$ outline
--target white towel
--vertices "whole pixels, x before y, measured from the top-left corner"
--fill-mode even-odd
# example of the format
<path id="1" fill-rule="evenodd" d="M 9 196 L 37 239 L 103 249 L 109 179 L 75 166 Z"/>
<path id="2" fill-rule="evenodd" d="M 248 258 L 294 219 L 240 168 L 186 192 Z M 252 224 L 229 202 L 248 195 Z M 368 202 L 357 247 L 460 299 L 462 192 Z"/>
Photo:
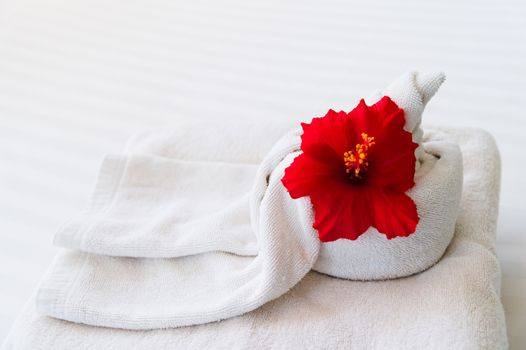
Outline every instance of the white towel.
<path id="1" fill-rule="evenodd" d="M 287 163 L 282 161 L 284 156 L 291 155 L 288 138 L 283 138 L 276 152 L 270 152 L 260 165 L 211 161 L 193 161 L 174 159 L 145 153 L 121 156 L 109 156 L 104 160 L 94 194 L 86 212 L 65 226 L 57 238 L 57 243 L 91 247 L 93 253 L 128 256 L 177 257 L 172 259 L 125 259 L 82 253 L 67 254 L 43 282 L 37 295 L 37 307 L 41 313 L 66 320 L 100 326 L 135 329 L 147 329 L 184 326 L 215 321 L 246 313 L 282 295 L 299 282 L 312 267 L 318 255 L 320 243 L 313 226 L 309 199 L 293 201 L 280 181 Z M 208 129 L 213 130 L 214 139 L 202 140 L 214 144 L 224 138 L 219 124 L 208 124 Z M 250 220 L 250 202 L 256 202 L 262 214 L 259 220 Z M 190 129 L 196 140 L 206 123 Z M 255 178 L 265 179 L 265 186 L 251 186 Z M 265 174 L 254 175 L 255 170 Z M 235 126 L 227 123 L 223 128 Z M 201 144 L 194 143 L 197 150 Z M 236 132 L 245 132 L 238 127 Z"/>
<path id="2" fill-rule="evenodd" d="M 82 325 L 47 317 L 35 312 L 33 299 L 19 319 L 9 336 L 3 349 L 87 349 L 222 349 L 226 348 L 247 349 L 277 348 L 282 349 L 348 349 L 506 349 L 507 345 L 503 310 L 500 301 L 500 269 L 495 253 L 495 231 L 498 205 L 500 160 L 494 141 L 486 132 L 460 129 L 444 131 L 459 143 L 464 157 L 464 189 L 454 238 L 442 259 L 424 273 L 396 280 L 369 282 L 347 281 L 312 272 L 288 293 L 258 309 L 243 316 L 205 325 L 150 331 L 132 331 Z M 162 259 L 126 259 L 90 256 L 86 269 L 101 269 L 105 274 L 110 267 L 118 268 L 112 276 L 120 281 L 119 272 L 129 273 L 142 282 L 150 272 L 160 276 L 167 269 Z M 52 269 L 73 270 L 79 259 L 85 259 L 87 254 L 75 252 L 63 252 Z M 143 287 L 154 299 L 164 286 L 158 277 L 159 285 L 149 284 Z M 136 300 L 124 300 L 131 309 Z M 102 293 L 106 286 L 95 284 Z M 86 301 L 94 295 L 86 295 Z"/>
<path id="3" fill-rule="evenodd" d="M 108 156 L 103 163 L 94 195 L 86 212 L 65 225 L 57 236 L 56 243 L 65 247 L 108 256 L 163 258 L 172 257 L 178 259 L 146 260 L 135 266 L 129 259 L 111 259 L 85 254 L 70 259 L 65 269 L 57 267 L 42 284 L 37 299 L 38 310 L 44 314 L 75 322 L 118 328 L 143 329 L 185 326 L 215 321 L 246 313 L 283 294 L 299 282 L 311 268 L 338 277 L 367 280 L 403 277 L 427 269 L 441 257 L 452 237 L 461 192 L 462 166 L 459 148 L 444 135 L 430 132 L 420 155 L 415 188 L 408 193 L 416 202 L 420 218 L 416 233 L 410 237 L 388 240 L 373 229 L 356 241 L 341 240 L 321 245 L 312 224 L 313 212 L 308 198 L 292 200 L 281 182 L 284 171 L 300 151 L 300 131 L 292 131 L 278 140 L 259 165 L 242 163 L 230 154 L 209 158 L 203 148 L 221 152 L 220 146 L 229 144 L 221 129 L 235 129 L 240 135 L 246 132 L 237 125 L 230 123 L 212 123 L 188 126 L 183 141 L 172 139 L 172 135 L 140 136 L 127 147 L 135 153 L 122 156 Z M 430 83 L 418 83 L 434 91 L 417 89 L 418 73 L 409 73 L 387 88 L 406 112 L 411 131 L 419 126 L 426 95 L 432 96 L 444 78 L 441 74 L 428 76 Z M 276 138 L 263 129 L 260 135 L 252 135 L 253 139 Z M 186 142 L 188 138 L 193 142 L 196 157 Z M 240 152 L 253 153 L 250 149 L 239 144 Z M 184 156 L 179 159 L 178 148 Z M 132 299 L 134 307 L 127 306 Z M 134 143 L 146 145 L 144 149 Z"/>

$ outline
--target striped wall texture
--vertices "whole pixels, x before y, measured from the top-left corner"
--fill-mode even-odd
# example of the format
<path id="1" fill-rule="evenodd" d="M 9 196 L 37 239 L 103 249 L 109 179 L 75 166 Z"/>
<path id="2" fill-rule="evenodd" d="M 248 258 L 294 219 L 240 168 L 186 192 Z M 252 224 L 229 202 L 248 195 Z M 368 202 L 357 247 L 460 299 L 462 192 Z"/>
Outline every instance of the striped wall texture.
<path id="1" fill-rule="evenodd" d="M 445 71 L 449 79 L 427 109 L 426 124 L 483 127 L 494 134 L 501 149 L 503 161 L 502 203 L 497 242 L 503 269 L 503 295 L 512 347 L 526 347 L 524 330 L 526 326 L 526 236 L 523 229 L 526 213 L 526 114 L 526 4 L 522 1 L 405 0 L 341 1 L 240 1 L 185 1 L 18 0 L 0 2 L 0 342 L 27 298 L 32 292 L 56 251 L 51 242 L 56 226 L 82 208 L 90 192 L 102 154 L 119 151 L 130 134 L 144 128 L 170 125 L 180 119 L 303 119 L 324 113 L 328 109 L 350 109 L 360 97 L 409 69 Z"/>

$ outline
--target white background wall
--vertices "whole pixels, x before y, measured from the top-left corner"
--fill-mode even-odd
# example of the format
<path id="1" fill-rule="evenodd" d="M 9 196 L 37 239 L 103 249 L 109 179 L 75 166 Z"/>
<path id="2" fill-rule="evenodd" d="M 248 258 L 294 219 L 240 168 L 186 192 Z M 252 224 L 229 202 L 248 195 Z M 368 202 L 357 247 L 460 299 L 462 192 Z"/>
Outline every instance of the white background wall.
<path id="1" fill-rule="evenodd" d="M 308 119 L 329 109 L 351 109 L 360 98 L 408 69 L 446 71 L 449 79 L 429 106 L 425 118 L 427 124 L 485 127 L 496 136 L 503 158 L 502 203 L 497 242 L 503 269 L 503 300 L 506 308 L 511 345 L 515 348 L 525 348 L 526 310 L 526 237 L 523 233 L 526 213 L 525 99 L 526 93 L 526 6 L 520 1 L 379 1 L 237 1 L 145 1 L 19 0 L 0 3 L 0 341 L 4 337 L 15 316 L 34 289 L 56 251 L 51 240 L 59 224 L 81 209 L 89 194 L 102 154 L 119 151 L 130 133 L 143 128 L 168 125 L 185 118 L 222 119 Z"/>

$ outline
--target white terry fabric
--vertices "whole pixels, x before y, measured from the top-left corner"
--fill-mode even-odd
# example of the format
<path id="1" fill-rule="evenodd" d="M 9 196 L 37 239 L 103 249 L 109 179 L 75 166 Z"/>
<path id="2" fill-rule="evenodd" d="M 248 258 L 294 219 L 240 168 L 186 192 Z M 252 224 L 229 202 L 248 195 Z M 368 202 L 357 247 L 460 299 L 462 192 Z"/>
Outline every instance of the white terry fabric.
<path id="1" fill-rule="evenodd" d="M 311 269 L 338 277 L 367 280 L 407 276 L 428 268 L 440 258 L 452 238 L 462 183 L 462 165 L 459 149 L 446 137 L 432 133 L 424 147 L 430 150 L 422 154 L 415 188 L 409 193 L 416 202 L 420 218 L 416 233 L 410 237 L 390 240 L 372 229 L 355 242 L 343 240 L 321 244 L 312 226 L 313 212 L 308 198 L 293 200 L 281 183 L 284 170 L 300 152 L 300 130 L 293 131 L 278 140 L 259 165 L 245 162 L 256 159 L 249 156 L 235 157 L 240 153 L 257 153 L 262 149 L 258 139 L 276 139 L 263 128 L 257 136 L 253 127 L 246 133 L 254 138 L 244 146 L 238 143 L 228 152 L 229 139 L 220 131 L 234 129 L 240 134 L 245 134 L 241 127 L 233 123 L 187 125 L 181 141 L 173 137 L 175 132 L 140 135 L 127 146 L 129 155 L 108 156 L 103 163 L 93 197 L 85 213 L 65 225 L 58 233 L 55 243 L 65 247 L 108 256 L 142 258 L 174 258 L 178 259 L 145 261 L 140 272 L 123 268 L 132 266 L 127 259 L 112 260 L 86 255 L 75 259 L 66 269 L 56 268 L 42 284 L 37 297 L 37 309 L 44 314 L 75 322 L 118 328 L 143 329 L 184 326 L 215 321 L 246 313 L 283 294 L 295 285 Z M 409 93 L 398 93 L 400 107 L 409 110 L 407 122 L 417 126 L 424 106 L 423 93 L 413 87 L 419 74 L 410 72 L 392 85 Z M 434 75 L 429 81 L 442 81 L 441 75 Z M 257 145 L 254 152 L 247 147 Z M 131 299 L 135 307 L 127 307 Z M 429 84 L 434 90 L 439 84 Z M 157 291 L 152 299 L 152 289 Z"/>
<path id="2" fill-rule="evenodd" d="M 241 255 L 256 255 L 258 251 L 257 241 L 250 227 L 248 204 L 250 189 L 258 166 L 251 164 L 243 164 L 178 160 L 146 155 L 120 156 L 112 155 L 105 158 L 99 172 L 99 179 L 90 204 L 84 214 L 64 225 L 55 239 L 56 244 L 85 250 L 89 252 L 114 256 L 153 257 L 171 257 L 191 255 L 211 251 L 221 251 Z"/>
<path id="3" fill-rule="evenodd" d="M 41 285 L 37 297 L 37 309 L 44 314 L 66 320 L 100 326 L 134 329 L 147 329 L 184 326 L 216 321 L 246 313 L 283 294 L 300 281 L 313 265 L 319 250 L 319 241 L 312 225 L 312 211 L 304 208 L 309 205 L 308 199 L 292 201 L 281 183 L 281 177 L 287 164 L 274 158 L 280 154 L 271 154 L 259 167 L 276 170 L 268 174 L 267 183 L 263 194 L 256 190 L 248 191 L 250 186 L 244 180 L 254 178 L 253 167 L 219 162 L 214 163 L 182 161 L 143 154 L 106 158 L 98 184 L 84 221 L 80 219 L 65 227 L 75 234 L 85 231 L 106 234 L 106 242 L 111 240 L 111 248 L 127 256 L 144 253 L 151 256 L 157 252 L 152 247 L 164 240 L 174 240 L 172 247 L 167 249 L 176 259 L 125 259 L 84 253 L 68 255 L 56 265 Z M 250 228 L 248 195 L 258 197 L 260 210 L 265 213 L 254 227 L 254 232 Z M 104 237 L 100 237 L 91 247 L 104 247 Z M 149 247 L 142 250 L 140 246 L 143 239 Z M 277 168 L 266 166 L 266 162 L 277 164 Z M 97 231 L 89 231 L 91 227 L 97 225 Z M 167 255 L 161 248 L 159 256 Z M 158 235 L 152 239 L 143 237 Z"/>
<path id="4" fill-rule="evenodd" d="M 55 266 L 41 285 L 37 298 L 37 309 L 43 314 L 70 321 L 116 328 L 143 329 L 185 326 L 220 320 L 246 313 L 283 294 L 299 282 L 317 261 L 320 244 L 317 234 L 312 227 L 313 213 L 308 197 L 293 201 L 281 182 L 284 170 L 296 156 L 299 145 L 299 133 L 295 131 L 280 139 L 258 167 L 254 185 L 245 196 L 250 186 L 241 179 L 254 178 L 254 165 L 178 160 L 145 153 L 105 159 L 93 199 L 86 214 L 87 230 L 97 225 L 98 239 L 80 239 L 81 243 L 98 253 L 131 256 L 135 254 L 164 257 L 170 254 L 178 257 L 170 259 L 142 259 L 120 258 L 84 253 L 67 254 Z M 421 221 L 427 231 L 414 233 L 422 238 L 411 240 L 389 240 L 377 233 L 383 240 L 356 240 L 359 249 L 344 247 L 349 256 L 339 255 L 338 245 L 332 261 L 321 260 L 320 267 L 329 266 L 332 275 L 369 272 L 369 279 L 379 272 L 410 274 L 428 267 L 441 256 L 451 237 L 442 232 L 449 229 L 447 219 L 433 214 Z M 422 174 L 418 181 L 429 179 L 447 184 L 456 181 L 456 177 L 449 178 L 461 165 L 450 160 L 460 160 L 457 148 L 442 139 L 444 134 L 432 133 L 423 146 L 438 150 L 441 159 L 437 160 L 429 153 L 419 170 Z M 427 182 L 422 182 L 426 201 L 433 199 L 424 209 L 431 207 L 440 215 L 449 214 L 439 204 L 450 204 L 453 197 L 450 192 L 429 197 L 441 188 L 427 186 Z M 348 261 L 358 264 L 352 270 L 335 264 L 349 265 Z M 72 230 L 72 243 L 83 228 Z M 165 250 L 152 248 L 164 242 L 169 247 Z M 188 208 L 189 199 L 202 204 Z M 77 225 L 79 221 L 75 221 L 66 227 Z M 238 181 L 226 181 L 237 176 Z M 141 248 L 141 241 L 145 242 L 146 248 Z M 370 264 L 379 266 L 374 271 Z M 378 264 L 391 263 L 383 267 Z"/>
<path id="5" fill-rule="evenodd" d="M 85 212 L 64 224 L 55 237 L 55 245 L 97 254 L 134 257 L 176 257 L 212 251 L 223 251 L 243 255 L 256 255 L 258 251 L 257 239 L 250 227 L 249 198 L 259 164 L 278 139 L 295 126 L 290 123 L 265 122 L 261 123 L 231 122 L 185 122 L 170 130 L 153 130 L 140 133 L 131 139 L 126 148 L 126 155 L 111 155 L 106 157 L 102 163 L 95 189 Z"/>
<path id="6" fill-rule="evenodd" d="M 507 349 L 507 342 L 503 311 L 500 299 L 500 269 L 495 253 L 495 233 L 500 181 L 500 164 L 499 155 L 493 140 L 487 133 L 479 130 L 459 129 L 443 131 L 461 146 L 464 166 L 464 188 L 454 238 L 442 259 L 424 273 L 396 280 L 365 282 L 343 280 L 312 272 L 290 291 L 279 298 L 250 313 L 223 321 L 196 326 L 148 331 L 134 331 L 82 325 L 47 317 L 36 312 L 33 298 L 19 318 L 3 346 L 2 350 L 57 349 L 135 349 L 170 349 L 174 348 L 195 349 L 262 349 L 266 348 L 297 349 Z M 116 269 L 112 276 L 126 285 L 121 288 L 134 288 L 135 284 L 120 277 L 122 273 L 131 274 L 142 282 L 148 275 L 153 278 L 167 272 L 173 273 L 165 263 L 170 259 L 126 259 L 97 256 L 73 251 L 63 252 L 58 258 L 53 269 L 74 270 L 80 260 L 87 260 L 85 268 L 103 273 Z M 166 285 L 159 277 L 154 283 L 144 285 L 144 290 L 153 300 Z M 132 308 L 136 300 L 126 300 L 128 306 Z M 102 287 L 95 280 L 95 287 Z"/>

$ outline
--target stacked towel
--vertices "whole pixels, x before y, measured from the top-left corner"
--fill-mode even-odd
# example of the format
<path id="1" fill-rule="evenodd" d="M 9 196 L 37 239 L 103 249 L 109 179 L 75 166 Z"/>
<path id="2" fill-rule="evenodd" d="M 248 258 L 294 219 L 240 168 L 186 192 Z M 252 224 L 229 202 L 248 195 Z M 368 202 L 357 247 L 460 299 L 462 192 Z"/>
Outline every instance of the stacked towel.
<path id="1" fill-rule="evenodd" d="M 90 325 L 132 329 L 146 329 L 187 326 L 222 320 L 249 312 L 282 295 L 293 287 L 312 269 L 332 276 L 360 280 L 375 280 L 408 276 L 426 269 L 438 261 L 452 239 L 462 186 L 462 165 L 460 151 L 454 140 L 446 134 L 434 131 L 423 137 L 420 126 L 424 106 L 444 80 L 443 74 L 421 75 L 413 71 L 399 78 L 385 90 L 404 111 L 407 129 L 417 144 L 415 187 L 407 193 L 415 201 L 420 219 L 415 233 L 407 238 L 387 239 L 372 228 L 356 241 L 342 240 L 321 244 L 313 225 L 314 212 L 308 198 L 292 199 L 281 181 L 285 170 L 300 152 L 301 134 L 299 128 L 287 133 L 288 124 L 267 126 L 258 123 L 260 134 L 256 135 L 256 126 L 244 127 L 233 122 L 198 123 L 180 126 L 177 132 L 185 137 L 178 138 L 169 132 L 152 132 L 136 137 L 128 146 L 128 154 L 107 156 L 102 165 L 96 188 L 86 211 L 59 230 L 55 244 L 76 251 L 59 262 L 42 283 L 37 296 L 37 309 L 45 315 Z M 275 142 L 262 159 L 239 154 L 258 154 L 265 143 L 257 140 L 275 138 L 284 135 Z M 251 141 L 230 146 L 231 139 L 252 137 Z M 235 130 L 236 134 L 230 135 L 222 130 Z"/>
<path id="2" fill-rule="evenodd" d="M 442 259 L 424 273 L 397 280 L 369 282 L 362 282 L 342 280 L 311 272 L 289 292 L 248 314 L 219 322 L 197 326 L 155 331 L 133 331 L 87 326 L 59 320 L 36 314 L 32 300 L 6 342 L 5 349 L 30 349 L 39 348 L 68 349 L 72 347 L 116 349 L 187 348 L 323 348 L 486 349 L 498 349 L 507 347 L 502 308 L 499 297 L 500 271 L 494 251 L 499 185 L 499 156 L 492 138 L 484 132 L 473 130 L 444 130 L 445 134 L 459 143 L 464 159 L 464 189 L 454 238 Z M 151 299 L 150 306 L 155 307 L 157 297 L 166 290 L 165 278 L 174 271 L 166 261 L 180 259 L 136 259 L 101 256 L 75 251 L 61 253 L 50 273 L 70 277 L 69 272 L 86 273 L 92 278 L 70 279 L 70 283 L 82 283 L 101 293 L 111 291 L 116 293 L 135 286 L 128 283 L 120 286 L 112 281 L 123 281 L 123 276 L 132 276 L 143 289 L 127 295 L 139 295 Z M 189 256 L 186 270 L 199 271 L 199 256 Z M 70 308 L 70 313 L 82 318 L 94 317 L 90 310 Z M 127 305 L 132 312 L 140 312 L 134 299 L 120 300 L 121 305 Z M 95 293 L 83 295 L 80 301 L 86 305 L 100 297 Z M 162 312 L 165 300 L 159 300 L 156 310 Z M 215 253 L 219 261 L 232 253 Z M 239 255 L 240 264 L 253 257 Z M 174 288 L 172 299 L 189 297 L 178 295 Z M 108 300 L 107 308 L 111 308 L 113 300 Z M 201 290 L 192 290 L 191 293 L 200 294 Z M 114 313 L 113 318 L 118 319 L 121 315 Z M 135 193 L 127 193 L 131 200 Z M 103 272 L 105 279 L 98 278 Z"/>
<path id="3" fill-rule="evenodd" d="M 156 131 L 140 134 L 131 141 L 123 154 L 109 155 L 104 159 L 93 195 L 85 211 L 65 224 L 58 232 L 54 243 L 64 248 L 40 286 L 36 296 L 36 309 L 40 314 L 75 323 L 120 329 L 139 330 L 180 327 L 181 347 L 217 345 L 216 332 L 227 335 L 225 339 L 238 342 L 239 322 L 248 318 L 257 328 L 247 330 L 257 338 L 268 337 L 259 328 L 272 329 L 274 338 L 264 339 L 273 346 L 292 347 L 316 344 L 311 337 L 324 334 L 323 343 L 331 347 L 352 345 L 385 346 L 397 342 L 400 347 L 424 346 L 422 325 L 432 328 L 425 339 L 436 335 L 433 346 L 449 332 L 448 345 L 505 345 L 501 330 L 495 338 L 468 333 L 488 328 L 483 316 L 494 315 L 494 329 L 504 329 L 498 294 L 498 269 L 492 252 L 479 246 L 463 248 L 476 267 L 459 257 L 449 261 L 447 252 L 443 261 L 426 273 L 403 280 L 384 281 L 393 278 L 406 277 L 430 268 L 445 252 L 456 230 L 466 230 L 468 237 L 476 237 L 456 221 L 463 185 L 462 149 L 457 145 L 468 140 L 481 145 L 476 151 L 465 146 L 466 165 L 471 165 L 471 177 L 480 181 L 465 188 L 476 194 L 480 183 L 489 186 L 490 204 L 497 203 L 499 158 L 492 141 L 484 133 L 428 130 L 424 133 L 421 124 L 423 109 L 445 79 L 443 74 L 422 74 L 411 72 L 398 79 L 380 93 L 390 97 L 404 111 L 406 128 L 416 144 L 415 186 L 407 193 L 415 202 L 419 217 L 415 233 L 407 238 L 387 239 L 371 227 L 356 241 L 342 240 L 322 244 L 313 226 L 314 212 L 309 198 L 292 199 L 282 182 L 285 170 L 301 152 L 301 131 L 287 123 L 243 124 L 232 122 L 187 123 L 169 131 Z M 360 335 L 364 343 L 357 343 L 334 332 L 342 325 Z M 486 225 L 477 229 L 493 233 L 496 214 L 488 211 Z M 472 159 L 482 159 L 490 171 L 487 175 L 468 162 Z M 468 201 L 468 209 L 482 212 L 488 202 L 480 201 L 480 208 Z M 340 281 L 333 276 L 354 280 L 384 280 L 376 283 Z M 247 348 L 257 345 L 251 337 L 245 340 Z M 381 329 L 366 337 L 367 329 Z M 416 331 L 406 328 L 412 319 Z M 308 274 L 311 269 L 328 275 Z"/>
<path id="4" fill-rule="evenodd" d="M 37 308 L 43 314 L 75 322 L 116 328 L 145 329 L 186 326 L 215 321 L 246 313 L 282 295 L 299 282 L 312 267 L 319 253 L 319 240 L 312 226 L 311 211 L 304 208 L 310 205 L 308 199 L 292 202 L 281 182 L 281 175 L 287 164 L 279 162 L 290 152 L 287 146 L 289 138 L 282 139 L 285 145 L 275 152 L 271 151 L 259 165 L 231 162 L 219 156 L 211 162 L 199 159 L 200 145 L 207 143 L 215 147 L 228 142 L 221 130 L 236 128 L 241 135 L 245 131 L 234 123 L 197 124 L 186 125 L 185 134 L 194 135 L 196 153 L 190 160 L 166 157 L 131 143 L 134 153 L 118 156 L 109 156 L 104 160 L 94 194 L 86 212 L 63 227 L 57 237 L 57 244 L 90 253 L 67 254 L 64 262 L 59 262 L 42 283 L 37 298 Z M 214 137 L 196 142 L 205 129 L 213 130 Z M 153 139 L 165 139 L 164 145 L 170 142 L 170 135 L 154 133 Z M 258 209 L 251 220 L 251 203 L 257 203 Z M 265 185 L 253 185 L 255 179 L 264 179 Z M 282 171 L 273 172 L 277 163 Z M 116 258 L 112 256 L 132 257 L 136 259 Z M 145 257 L 158 259 L 138 259 Z"/>

